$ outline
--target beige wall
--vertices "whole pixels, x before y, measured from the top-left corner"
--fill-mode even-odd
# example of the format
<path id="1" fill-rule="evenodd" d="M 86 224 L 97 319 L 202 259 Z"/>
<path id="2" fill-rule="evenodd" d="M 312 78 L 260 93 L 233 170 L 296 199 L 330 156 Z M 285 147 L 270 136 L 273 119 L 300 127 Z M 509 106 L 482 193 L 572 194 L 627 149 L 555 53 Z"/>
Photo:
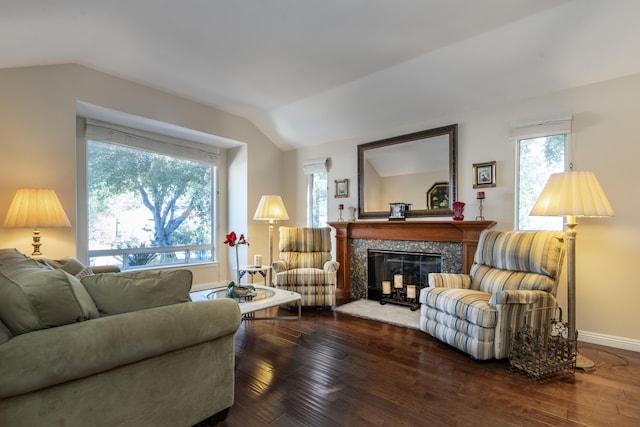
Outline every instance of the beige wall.
<path id="1" fill-rule="evenodd" d="M 459 123 L 459 166 L 458 175 L 459 199 L 467 204 L 464 216 L 471 219 L 477 214 L 476 189 L 472 188 L 472 163 L 497 161 L 497 187 L 485 189 L 484 215 L 488 219 L 498 221 L 496 229 L 511 230 L 514 226 L 514 184 L 515 156 L 514 145 L 508 139 L 509 123 L 540 119 L 564 113 L 573 113 L 572 151 L 575 170 L 594 170 L 616 212 L 616 217 L 608 219 L 594 219 L 584 218 L 579 220 L 577 244 L 577 323 L 581 340 L 632 349 L 640 352 L 640 312 L 637 308 L 640 292 L 635 280 L 637 259 L 640 254 L 640 227 L 635 219 L 640 211 L 640 198 L 635 175 L 640 157 L 640 75 L 624 78 L 489 109 L 471 112 L 399 130 L 392 134 L 371 135 L 367 140 L 333 143 L 297 151 L 298 170 L 303 160 L 325 156 L 331 157 L 332 167 L 329 171 L 330 194 L 329 203 L 330 220 L 337 219 L 337 203 L 357 206 L 357 144 L 454 123 Z M 333 179 L 351 178 L 350 199 L 333 199 Z M 559 296 L 562 305 L 566 307 L 566 282 L 561 284 Z M 296 193 L 299 200 L 304 200 L 305 186 L 298 184 Z"/>
<path id="2" fill-rule="evenodd" d="M 282 225 L 304 225 L 306 216 L 306 181 L 301 169 L 303 160 L 329 156 L 329 213 L 331 221 L 338 217 L 337 205 L 357 206 L 357 144 L 452 123 L 459 123 L 459 200 L 467 202 L 466 217 L 476 215 L 475 191 L 472 187 L 472 163 L 497 160 L 497 187 L 486 189 L 485 217 L 498 221 L 497 230 L 513 229 L 515 152 L 507 137 L 509 123 L 569 112 L 573 114 L 573 158 L 576 170 L 594 170 L 608 195 L 617 215 L 610 219 L 583 219 L 579 220 L 577 248 L 578 311 L 577 320 L 582 340 L 640 350 L 640 312 L 634 308 L 640 297 L 640 287 L 635 285 L 633 267 L 640 250 L 640 228 L 634 220 L 640 208 L 634 173 L 640 157 L 640 119 L 640 75 L 447 118 L 372 136 L 362 141 L 338 141 L 293 152 L 282 153 L 246 119 L 75 65 L 0 69 L 0 212 L 5 212 L 17 187 L 26 186 L 55 188 L 74 228 L 42 230 L 45 254 L 51 258 L 75 254 L 75 167 L 75 110 L 77 100 L 227 138 L 247 144 L 246 152 L 240 151 L 233 161 L 244 162 L 248 171 L 246 182 L 228 183 L 234 192 L 232 204 L 243 205 L 239 211 L 228 203 L 226 193 L 221 200 L 221 223 L 217 245 L 221 246 L 230 216 L 237 232 L 246 232 L 252 244 L 245 255 L 249 258 L 256 253 L 267 254 L 267 226 L 251 219 L 262 194 L 282 194 L 291 219 Z M 30 252 L 31 229 L 0 229 L 0 245 Z M 196 271 L 196 283 L 229 278 L 228 263 L 224 258 L 222 272 L 206 269 Z M 349 198 L 334 199 L 334 179 L 350 179 Z M 566 287 L 563 283 L 559 300 L 566 306 Z M 239 194 L 246 187 L 246 195 Z"/>
<path id="3" fill-rule="evenodd" d="M 220 219 L 217 246 L 223 248 L 224 235 L 228 232 L 227 217 L 233 217 L 231 223 L 237 232 L 258 237 L 251 241 L 251 252 L 266 252 L 266 226 L 250 219 L 260 197 L 263 193 L 277 193 L 283 191 L 282 152 L 246 119 L 209 107 L 76 65 L 0 69 L 0 190 L 0 212 L 6 212 L 17 187 L 45 187 L 55 189 L 73 225 L 70 229 L 42 229 L 43 253 L 52 258 L 76 254 L 75 234 L 76 230 L 76 157 L 76 132 L 75 128 L 76 102 L 80 101 L 237 141 L 246 145 L 246 150 L 240 150 L 240 157 L 234 155 L 232 167 L 248 171 L 242 181 L 234 180 L 230 204 L 227 200 L 227 179 L 221 180 Z M 15 247 L 24 252 L 31 253 L 31 229 L 0 229 L 0 247 Z M 211 267 L 194 269 L 195 283 L 225 280 L 230 277 L 227 251 L 221 250 L 221 271 Z"/>

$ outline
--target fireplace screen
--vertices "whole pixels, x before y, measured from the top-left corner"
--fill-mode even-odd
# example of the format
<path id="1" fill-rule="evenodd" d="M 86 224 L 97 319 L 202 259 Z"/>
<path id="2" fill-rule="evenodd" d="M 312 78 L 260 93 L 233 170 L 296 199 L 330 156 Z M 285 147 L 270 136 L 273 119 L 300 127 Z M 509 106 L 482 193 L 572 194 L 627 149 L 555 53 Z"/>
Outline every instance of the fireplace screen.
<path id="1" fill-rule="evenodd" d="M 428 274 L 441 272 L 442 262 L 442 254 L 388 251 L 382 250 L 375 250 L 369 249 L 367 257 L 368 265 L 368 299 L 377 300 L 382 300 L 382 282 L 387 280 L 393 283 L 395 275 L 402 275 L 402 281 L 404 285 L 415 285 L 418 293 L 420 289 L 428 285 Z"/>

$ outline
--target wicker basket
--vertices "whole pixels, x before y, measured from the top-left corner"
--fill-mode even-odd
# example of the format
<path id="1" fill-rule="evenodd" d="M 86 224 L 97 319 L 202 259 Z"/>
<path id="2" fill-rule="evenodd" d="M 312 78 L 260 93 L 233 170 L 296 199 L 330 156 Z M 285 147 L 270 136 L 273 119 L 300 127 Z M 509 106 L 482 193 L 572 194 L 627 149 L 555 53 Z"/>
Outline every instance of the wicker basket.
<path id="1" fill-rule="evenodd" d="M 510 353 L 509 357 L 511 369 L 526 372 L 533 380 L 537 382 L 544 378 L 562 374 L 573 374 L 575 370 L 575 363 L 577 351 L 577 330 L 573 339 L 569 339 L 569 328 L 566 322 L 562 322 L 562 311 L 558 306 L 530 309 L 525 312 L 519 326 L 511 337 Z"/>

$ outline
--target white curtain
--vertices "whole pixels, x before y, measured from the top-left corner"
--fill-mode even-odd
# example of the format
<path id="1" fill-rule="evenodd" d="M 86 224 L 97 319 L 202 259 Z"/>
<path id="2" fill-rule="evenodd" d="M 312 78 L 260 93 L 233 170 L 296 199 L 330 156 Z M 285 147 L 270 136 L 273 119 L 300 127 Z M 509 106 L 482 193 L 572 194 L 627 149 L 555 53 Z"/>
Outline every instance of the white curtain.
<path id="1" fill-rule="evenodd" d="M 308 160 L 303 163 L 303 171 L 305 175 L 308 175 L 316 173 L 327 172 L 327 168 L 326 164 L 327 162 L 327 158 L 322 158 L 318 159 Z"/>

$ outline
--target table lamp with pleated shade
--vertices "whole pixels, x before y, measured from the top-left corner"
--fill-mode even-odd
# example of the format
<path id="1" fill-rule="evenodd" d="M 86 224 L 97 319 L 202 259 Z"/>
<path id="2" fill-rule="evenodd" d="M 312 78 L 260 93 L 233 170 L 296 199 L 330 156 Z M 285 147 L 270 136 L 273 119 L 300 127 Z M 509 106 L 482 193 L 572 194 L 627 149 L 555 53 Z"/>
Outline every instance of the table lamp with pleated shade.
<path id="1" fill-rule="evenodd" d="M 39 228 L 48 228 L 71 227 L 70 222 L 54 190 L 49 189 L 29 188 L 21 188 L 16 191 L 4 221 L 3 226 L 7 228 L 34 228 L 32 245 L 34 249 L 31 256 L 41 256 L 40 247 L 41 245 Z"/>

